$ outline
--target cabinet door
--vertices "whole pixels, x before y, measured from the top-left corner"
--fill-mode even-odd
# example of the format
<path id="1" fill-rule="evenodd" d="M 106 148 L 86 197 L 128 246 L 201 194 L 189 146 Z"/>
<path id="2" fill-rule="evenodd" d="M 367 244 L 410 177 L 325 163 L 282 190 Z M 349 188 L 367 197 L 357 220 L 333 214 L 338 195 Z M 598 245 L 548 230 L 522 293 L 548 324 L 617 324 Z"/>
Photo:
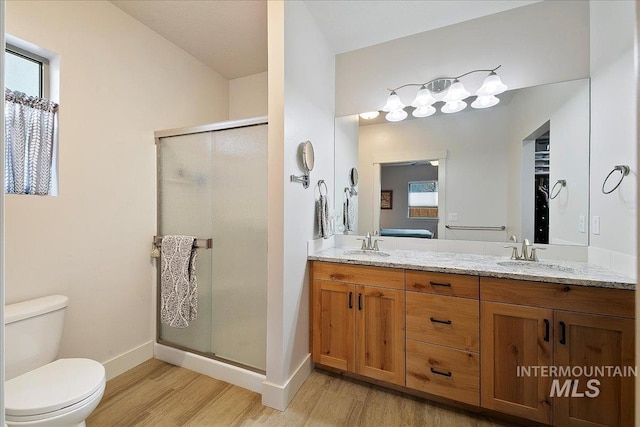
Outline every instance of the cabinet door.
<path id="1" fill-rule="evenodd" d="M 481 302 L 481 402 L 483 407 L 549 424 L 552 420 L 552 403 L 549 397 L 551 381 L 549 377 L 519 375 L 519 367 L 550 366 L 553 361 L 553 310 L 499 303 Z"/>
<path id="2" fill-rule="evenodd" d="M 589 367 L 634 367 L 634 321 L 630 319 L 567 312 L 563 311 L 555 311 L 554 316 L 556 331 L 554 361 L 558 368 L 586 367 L 585 372 L 590 377 L 559 377 L 560 386 L 568 380 L 573 382 L 577 380 L 576 395 L 586 392 L 593 397 L 580 397 L 560 396 L 554 398 L 555 424 L 561 426 L 634 426 L 634 376 L 613 376 L 602 370 L 591 373 Z M 601 383 L 592 385 L 599 390 L 596 397 L 593 388 L 587 388 L 588 379 L 595 379 Z"/>
<path id="3" fill-rule="evenodd" d="M 404 320 L 404 290 L 390 289 L 368 286 L 357 286 L 357 325 L 356 372 L 372 378 L 400 385 L 405 385 Z"/>
<path id="4" fill-rule="evenodd" d="M 312 331 L 312 355 L 314 362 L 339 369 L 353 372 L 355 367 L 354 347 L 355 343 L 354 327 L 355 315 L 355 285 L 318 280 L 314 280 L 313 284 Z"/>

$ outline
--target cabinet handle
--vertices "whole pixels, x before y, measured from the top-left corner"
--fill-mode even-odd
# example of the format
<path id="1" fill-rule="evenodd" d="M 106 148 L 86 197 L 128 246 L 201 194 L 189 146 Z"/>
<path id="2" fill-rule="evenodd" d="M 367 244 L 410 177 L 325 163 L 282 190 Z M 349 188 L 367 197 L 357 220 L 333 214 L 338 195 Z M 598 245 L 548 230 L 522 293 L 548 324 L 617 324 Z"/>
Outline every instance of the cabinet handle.
<path id="1" fill-rule="evenodd" d="M 430 321 L 436 323 L 438 323 L 450 325 L 452 324 L 452 321 L 450 320 L 445 321 L 436 319 L 432 317 L 430 317 Z"/>
<path id="2" fill-rule="evenodd" d="M 360 292 L 358 295 L 358 310 L 362 310 L 362 295 Z"/>
<path id="3" fill-rule="evenodd" d="M 559 341 L 560 344 L 565 345 L 566 343 L 566 326 L 565 322 L 560 321 L 559 323 L 561 331 L 561 335 Z"/>
<path id="4" fill-rule="evenodd" d="M 439 371 L 433 368 L 430 368 L 430 371 L 434 374 L 440 375 L 442 376 L 451 377 L 452 375 L 453 374 L 449 371 L 450 372 L 445 372 Z"/>
<path id="5" fill-rule="evenodd" d="M 548 319 L 544 319 L 545 327 L 545 333 L 544 340 L 545 342 L 549 342 L 550 336 L 549 337 L 550 331 L 550 323 Z"/>
<path id="6" fill-rule="evenodd" d="M 439 283 L 431 281 L 430 280 L 430 285 L 434 286 L 451 287 L 451 284 L 449 283 Z"/>
<path id="7" fill-rule="evenodd" d="M 354 293 L 350 292 L 349 291 L 348 298 L 348 308 L 351 309 L 353 308 L 352 301 L 352 294 Z"/>

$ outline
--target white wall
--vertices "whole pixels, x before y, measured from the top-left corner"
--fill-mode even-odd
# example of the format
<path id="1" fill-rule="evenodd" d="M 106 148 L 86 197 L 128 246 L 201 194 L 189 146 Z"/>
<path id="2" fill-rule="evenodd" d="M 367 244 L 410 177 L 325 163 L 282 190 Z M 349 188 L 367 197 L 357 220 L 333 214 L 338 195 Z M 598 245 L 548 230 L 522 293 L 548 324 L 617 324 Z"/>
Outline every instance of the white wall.
<path id="1" fill-rule="evenodd" d="M 267 72 L 264 72 L 244 77 L 229 80 L 229 119 L 233 120 L 263 116 L 267 115 L 268 111 L 268 77 Z"/>
<path id="2" fill-rule="evenodd" d="M 635 274 L 637 243 L 636 218 L 637 214 L 637 104 L 635 96 L 637 86 L 634 71 L 634 39 L 636 20 L 636 2 L 619 1 L 597 2 L 590 2 L 591 12 L 591 94 L 592 103 L 591 140 L 591 217 L 600 216 L 600 235 L 591 232 L 589 261 L 631 275 Z M 616 191 L 608 195 L 601 193 L 603 181 L 615 165 L 630 165 L 631 172 Z"/>
<path id="3" fill-rule="evenodd" d="M 350 205 L 354 213 L 352 227 L 352 231 L 348 232 L 344 230 L 343 221 L 343 207 L 346 197 L 345 188 L 350 187 L 350 172 L 353 167 L 358 168 L 358 150 L 359 118 L 357 114 L 349 116 L 337 117 L 335 120 L 335 147 L 340 147 L 335 156 L 335 188 L 334 201 L 336 216 L 336 233 L 352 234 L 356 234 L 358 230 L 358 225 L 357 216 L 359 195 L 352 196 L 350 200 Z M 359 184 L 355 189 L 359 192 Z"/>
<path id="4" fill-rule="evenodd" d="M 59 151 L 60 191 L 58 197 L 7 196 L 5 209 L 7 226 L 6 293 L 8 303 L 55 293 L 69 295 L 70 302 L 63 340 L 62 355 L 88 357 L 104 362 L 141 346 L 150 350 L 149 342 L 153 339 L 153 311 L 154 266 L 149 257 L 152 237 L 156 230 L 156 156 L 153 135 L 154 130 L 194 125 L 227 119 L 228 113 L 228 84 L 224 78 L 108 2 L 84 1 L 7 2 L 7 32 L 59 54 L 61 71 L 60 76 Z M 111 376 L 118 372 L 107 370 Z"/>
<path id="5" fill-rule="evenodd" d="M 471 70 L 495 67 L 502 64 L 499 74 L 511 89 L 589 77 L 589 3 L 577 1 L 545 1 L 411 36 L 338 55 L 336 59 L 336 111 L 339 116 L 380 109 L 384 105 L 388 93 L 385 88 L 396 87 L 411 82 L 424 82 L 434 78 L 461 74 Z M 407 104 L 411 102 L 418 88 L 408 88 L 397 91 Z M 484 79 L 483 73 L 478 73 L 477 78 Z M 473 76 L 468 76 L 464 81 L 471 81 Z"/>
<path id="6" fill-rule="evenodd" d="M 330 192 L 334 187 L 334 86 L 335 56 L 303 2 L 273 2 L 268 3 L 269 34 L 269 271 L 267 321 L 267 375 L 262 402 L 283 410 L 310 370 L 309 345 L 309 300 L 310 290 L 306 242 L 316 236 L 315 201 L 318 195 L 317 181 L 325 179 Z M 300 175 L 299 144 L 309 139 L 315 146 L 315 166 L 311 174 L 311 186 L 305 190 L 301 184 L 289 182 L 289 174 Z M 283 31 L 276 28 L 283 25 Z"/>

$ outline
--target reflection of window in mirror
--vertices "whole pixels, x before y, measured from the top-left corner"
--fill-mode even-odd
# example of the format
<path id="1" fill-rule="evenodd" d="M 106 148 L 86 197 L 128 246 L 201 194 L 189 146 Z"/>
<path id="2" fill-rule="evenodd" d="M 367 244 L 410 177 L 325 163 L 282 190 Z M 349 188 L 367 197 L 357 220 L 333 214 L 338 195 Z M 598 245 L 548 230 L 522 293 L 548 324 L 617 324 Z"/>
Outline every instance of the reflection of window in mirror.
<path id="1" fill-rule="evenodd" d="M 420 219 L 427 218 L 438 218 L 438 181 L 417 181 L 408 183 L 408 218 Z"/>

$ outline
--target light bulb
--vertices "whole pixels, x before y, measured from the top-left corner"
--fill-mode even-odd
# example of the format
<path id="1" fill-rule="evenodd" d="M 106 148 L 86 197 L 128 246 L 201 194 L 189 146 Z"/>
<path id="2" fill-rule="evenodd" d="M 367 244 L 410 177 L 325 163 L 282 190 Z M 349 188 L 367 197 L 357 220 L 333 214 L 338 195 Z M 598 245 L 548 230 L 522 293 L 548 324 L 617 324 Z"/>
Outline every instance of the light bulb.
<path id="1" fill-rule="evenodd" d="M 399 110 L 392 111 L 388 113 L 387 113 L 385 117 L 387 121 L 394 122 L 398 122 L 403 120 L 407 118 L 408 114 L 407 112 L 401 109 Z"/>
<path id="2" fill-rule="evenodd" d="M 509 88 L 504 84 L 502 82 L 500 78 L 496 73 L 492 71 L 484 81 L 482 85 L 475 94 L 481 96 L 486 96 L 497 95 L 502 93 Z"/>
<path id="3" fill-rule="evenodd" d="M 418 118 L 427 117 L 433 115 L 436 111 L 436 109 L 431 105 L 426 105 L 428 106 L 424 106 L 416 108 L 412 113 L 413 116 Z"/>
<path id="4" fill-rule="evenodd" d="M 432 160 L 428 162 L 432 165 L 430 166 L 435 166 L 435 167 L 439 166 L 439 160 Z"/>
<path id="5" fill-rule="evenodd" d="M 472 107 L 477 109 L 488 108 L 494 106 L 500 102 L 499 98 L 496 97 L 492 95 L 488 96 L 478 96 L 475 101 L 471 104 Z"/>
<path id="6" fill-rule="evenodd" d="M 467 104 L 466 102 L 462 101 L 454 101 L 452 102 L 447 102 L 441 109 L 442 112 L 447 114 L 454 113 L 461 111 L 466 108 Z"/>
<path id="7" fill-rule="evenodd" d="M 456 79 L 449 88 L 446 94 L 442 100 L 448 103 L 450 102 L 461 101 L 471 95 L 466 89 L 465 89 L 463 85 L 460 81 Z"/>
<path id="8" fill-rule="evenodd" d="M 360 118 L 367 120 L 371 120 L 377 118 L 379 115 L 379 111 L 371 111 L 369 112 L 359 113 Z"/>
<path id="9" fill-rule="evenodd" d="M 405 106 L 402 102 L 400 98 L 395 91 L 392 91 L 388 98 L 386 103 L 382 110 L 386 112 L 390 112 L 403 109 Z"/>
<path id="10" fill-rule="evenodd" d="M 417 94 L 415 99 L 412 103 L 411 106 L 415 108 L 430 106 L 437 101 L 432 95 L 430 91 L 423 85 Z"/>

